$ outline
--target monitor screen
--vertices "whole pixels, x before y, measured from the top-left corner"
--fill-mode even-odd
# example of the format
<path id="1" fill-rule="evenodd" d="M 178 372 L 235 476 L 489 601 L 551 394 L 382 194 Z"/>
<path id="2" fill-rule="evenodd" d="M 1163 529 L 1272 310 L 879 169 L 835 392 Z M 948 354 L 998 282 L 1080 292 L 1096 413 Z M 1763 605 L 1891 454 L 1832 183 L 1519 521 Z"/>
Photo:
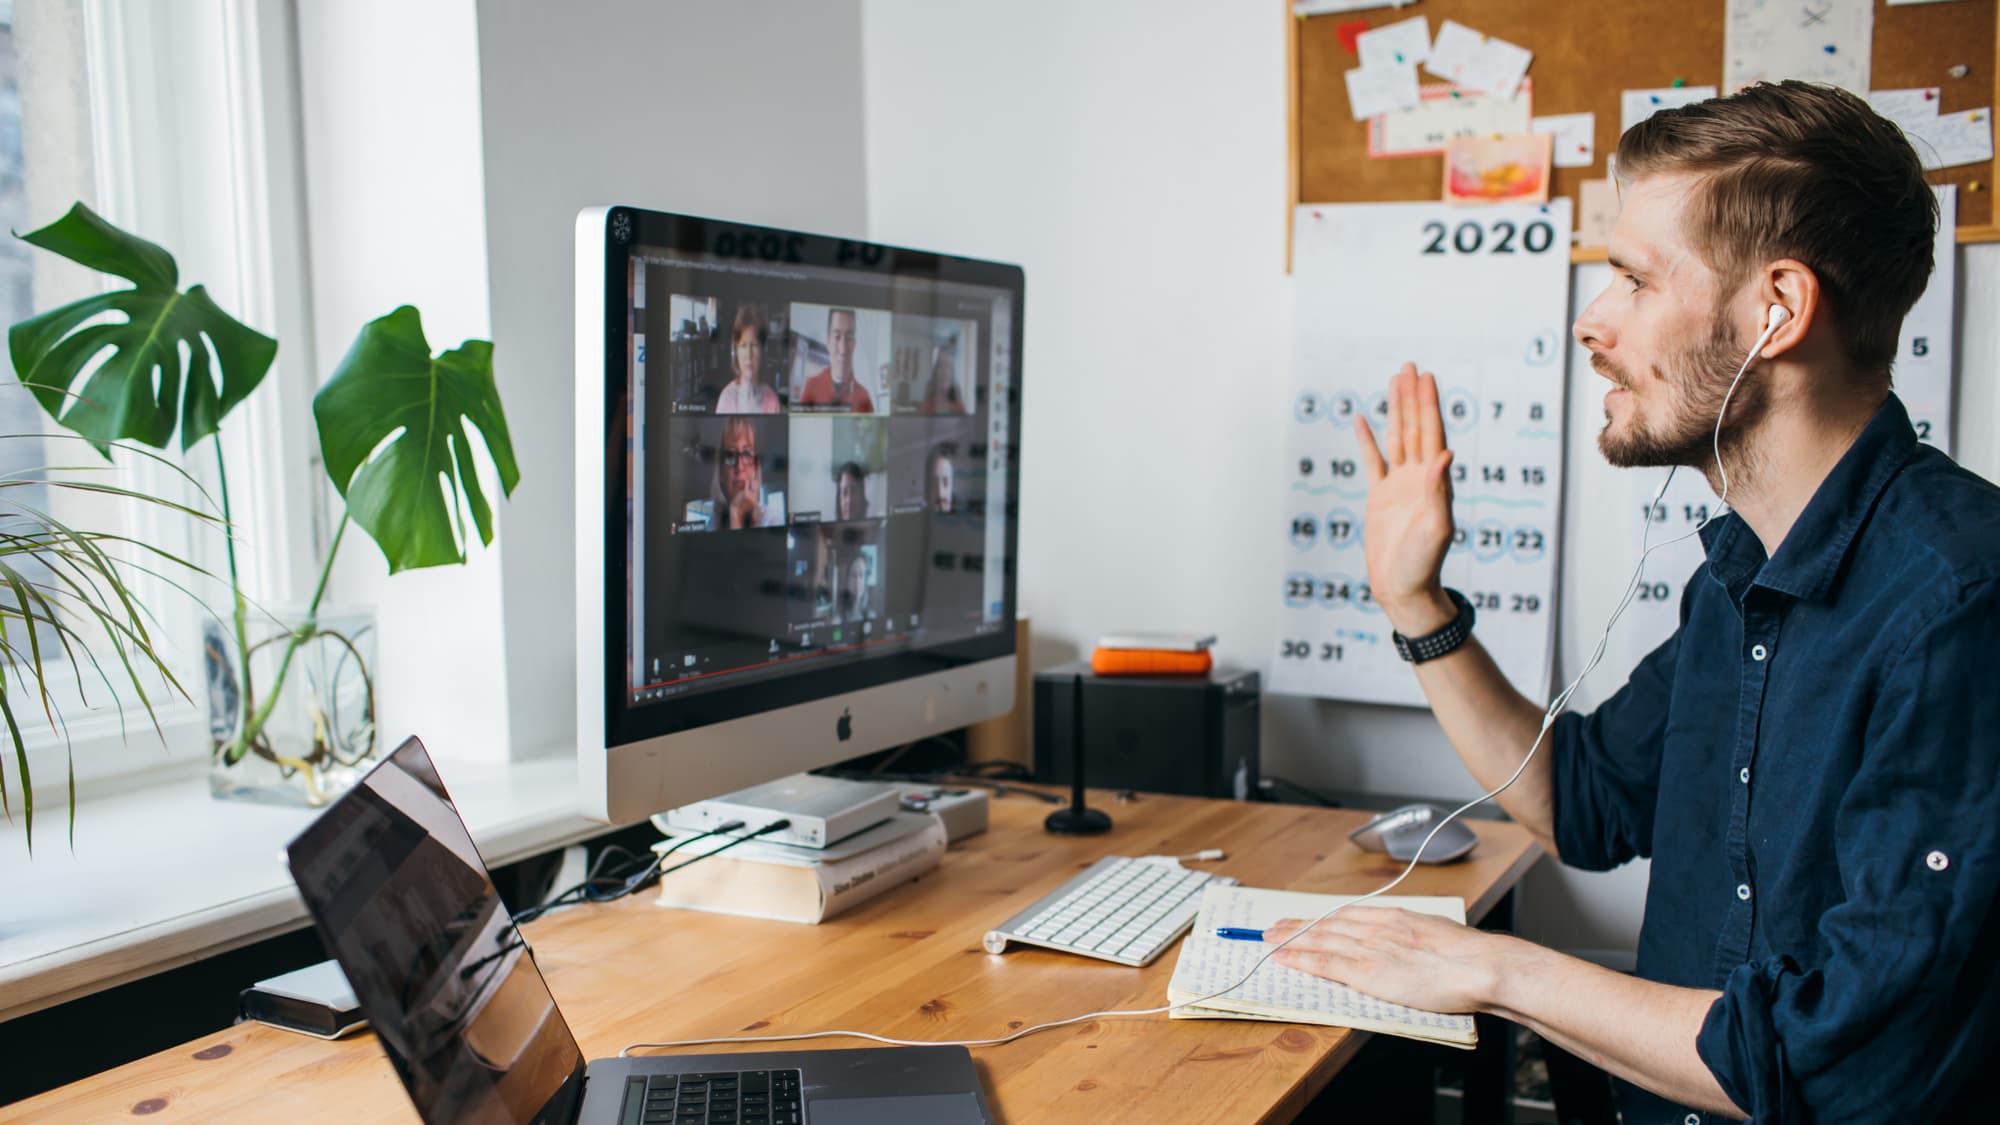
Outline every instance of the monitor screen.
<path id="1" fill-rule="evenodd" d="M 605 224 L 606 416 L 604 623 L 607 746 L 657 736 L 1012 653 L 1021 271 L 1007 265 L 619 207 Z"/>

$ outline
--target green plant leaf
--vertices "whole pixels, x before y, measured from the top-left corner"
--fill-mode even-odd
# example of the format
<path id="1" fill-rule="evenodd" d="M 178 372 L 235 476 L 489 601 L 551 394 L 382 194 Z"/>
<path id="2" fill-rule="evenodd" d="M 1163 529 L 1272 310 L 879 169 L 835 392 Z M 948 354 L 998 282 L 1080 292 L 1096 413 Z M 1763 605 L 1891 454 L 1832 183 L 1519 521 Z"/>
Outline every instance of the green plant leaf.
<path id="1" fill-rule="evenodd" d="M 504 493 L 510 496 L 520 477 L 492 370 L 490 341 L 471 340 L 433 358 L 415 307 L 403 306 L 366 325 L 313 404 L 324 464 L 352 517 L 382 549 L 392 571 L 464 562 L 462 502 L 484 543 L 492 543 L 492 514 L 476 473 L 468 424 L 480 432 Z"/>
<path id="2" fill-rule="evenodd" d="M 78 202 L 60 220 L 19 238 L 90 268 L 127 279 L 134 287 L 87 297 L 15 324 L 8 333 L 9 352 L 19 378 L 56 422 L 92 441 L 102 454 L 110 442 L 128 439 L 163 449 L 178 429 L 183 450 L 215 431 L 221 419 L 260 384 L 275 357 L 276 341 L 240 323 L 217 306 L 201 285 L 180 292 L 176 262 L 162 247 L 121 230 Z"/>

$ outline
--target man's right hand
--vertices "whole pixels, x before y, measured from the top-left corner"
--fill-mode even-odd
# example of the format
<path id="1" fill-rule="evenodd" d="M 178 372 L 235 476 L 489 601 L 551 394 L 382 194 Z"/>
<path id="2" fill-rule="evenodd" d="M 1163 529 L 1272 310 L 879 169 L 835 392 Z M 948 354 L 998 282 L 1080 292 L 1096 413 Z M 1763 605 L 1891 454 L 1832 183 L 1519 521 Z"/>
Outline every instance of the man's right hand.
<path id="1" fill-rule="evenodd" d="M 1445 444 L 1437 388 L 1433 374 L 1418 375 L 1413 364 L 1405 363 L 1390 382 L 1388 417 L 1380 446 L 1364 416 L 1357 413 L 1354 424 L 1369 482 L 1364 534 L 1366 566 L 1373 595 L 1397 631 L 1419 637 L 1447 625 L 1457 612 L 1442 590 L 1441 567 L 1454 531 L 1449 473 L 1453 455 Z"/>

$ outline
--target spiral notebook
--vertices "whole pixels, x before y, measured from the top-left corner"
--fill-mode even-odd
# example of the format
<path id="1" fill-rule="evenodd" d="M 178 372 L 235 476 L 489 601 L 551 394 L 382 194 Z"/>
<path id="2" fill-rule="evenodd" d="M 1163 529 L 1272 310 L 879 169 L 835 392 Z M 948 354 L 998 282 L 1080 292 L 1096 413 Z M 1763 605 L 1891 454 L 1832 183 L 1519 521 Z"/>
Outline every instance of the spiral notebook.
<path id="1" fill-rule="evenodd" d="M 1224 995 L 1170 1011 L 1171 1018 L 1255 1019 L 1353 1028 L 1469 1049 L 1476 1047 L 1477 1037 L 1472 1015 L 1431 1012 L 1376 999 L 1348 987 L 1272 962 L 1266 961 L 1248 981 Z M 1263 929 L 1284 918 L 1314 919 L 1331 907 L 1358 897 L 1210 885 L 1205 891 L 1192 931 L 1182 944 L 1168 991 L 1169 1003 L 1182 1004 L 1223 991 L 1245 976 L 1271 947 L 1261 943 L 1215 938 L 1216 927 Z M 1455 897 L 1382 896 L 1367 903 L 1442 916 L 1464 923 L 1464 900 Z"/>

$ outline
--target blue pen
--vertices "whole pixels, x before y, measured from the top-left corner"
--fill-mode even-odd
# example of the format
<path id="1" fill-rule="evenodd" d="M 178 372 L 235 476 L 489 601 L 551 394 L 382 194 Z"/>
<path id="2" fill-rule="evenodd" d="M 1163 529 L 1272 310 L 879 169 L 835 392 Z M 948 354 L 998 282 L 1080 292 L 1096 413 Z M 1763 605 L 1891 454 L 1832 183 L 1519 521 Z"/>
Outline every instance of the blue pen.
<path id="1" fill-rule="evenodd" d="M 1217 928 L 1214 932 L 1215 936 L 1223 939 L 1260 942 L 1264 941 L 1264 931 L 1255 929 L 1235 928 Z"/>

